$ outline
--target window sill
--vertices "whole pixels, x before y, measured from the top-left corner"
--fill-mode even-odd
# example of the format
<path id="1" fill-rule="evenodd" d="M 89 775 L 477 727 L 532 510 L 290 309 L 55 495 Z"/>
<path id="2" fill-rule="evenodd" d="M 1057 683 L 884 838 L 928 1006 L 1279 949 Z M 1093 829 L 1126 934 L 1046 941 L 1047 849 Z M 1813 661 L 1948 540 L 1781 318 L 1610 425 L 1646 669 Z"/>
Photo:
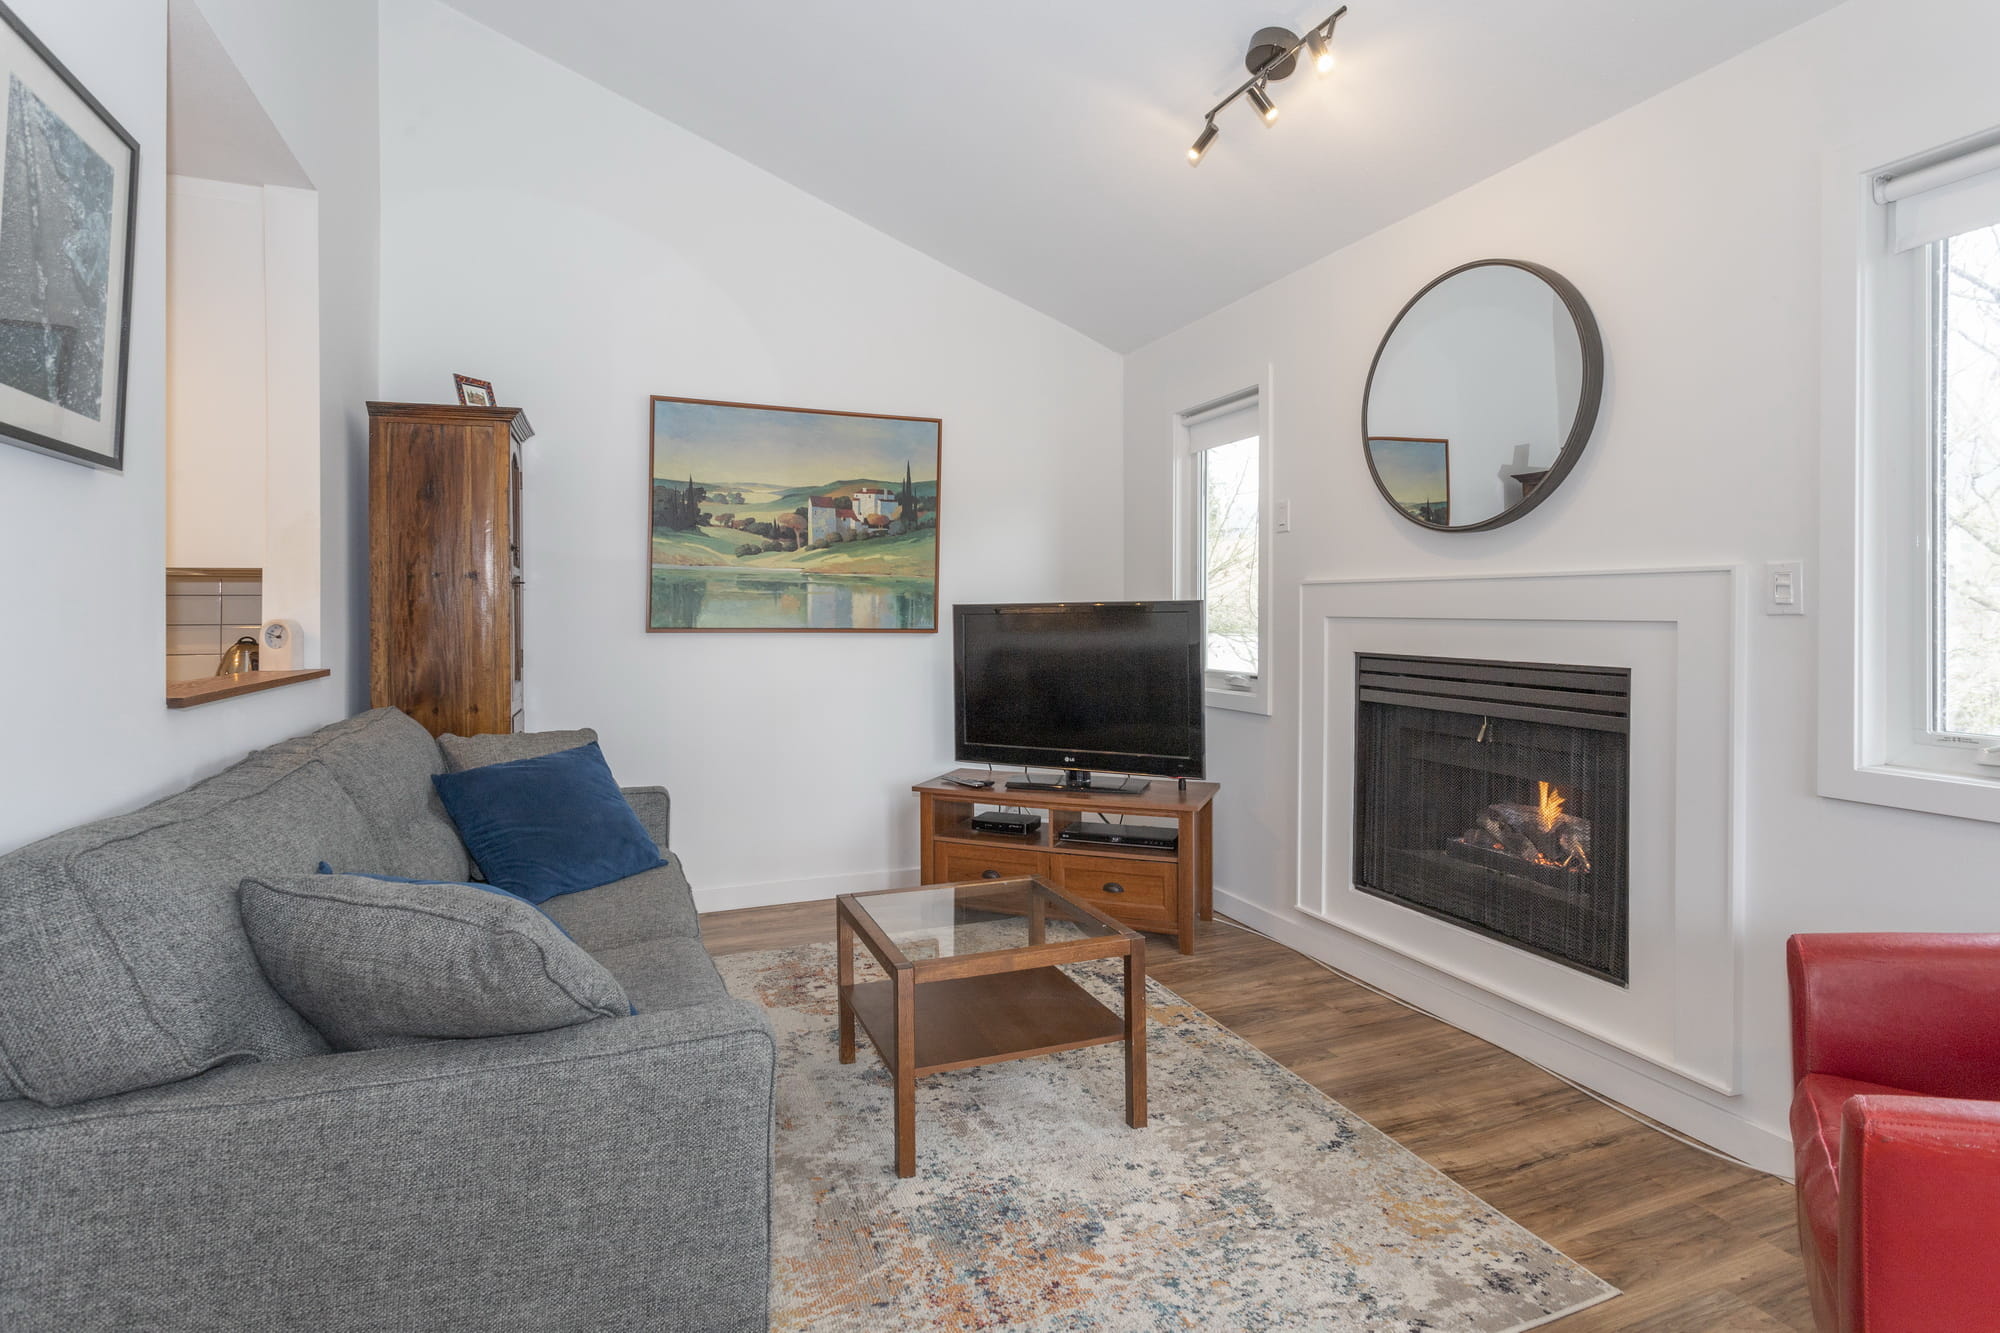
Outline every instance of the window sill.
<path id="1" fill-rule="evenodd" d="M 183 709 L 330 676 L 330 668 L 289 670 L 259 671 L 201 678 L 169 684 L 166 688 L 166 706 L 171 709 Z"/>
<path id="2" fill-rule="evenodd" d="M 1886 764 L 1849 766 L 1821 774 L 1820 794 L 1827 797 L 1960 818 L 2000 823 L 2000 768 L 1989 777 Z"/>
<path id="3" fill-rule="evenodd" d="M 1204 689 L 1204 705 L 1208 707 L 1257 715 L 1268 716 L 1272 713 L 1269 699 L 1262 691 L 1250 692 L 1222 691 L 1211 689 Z"/>

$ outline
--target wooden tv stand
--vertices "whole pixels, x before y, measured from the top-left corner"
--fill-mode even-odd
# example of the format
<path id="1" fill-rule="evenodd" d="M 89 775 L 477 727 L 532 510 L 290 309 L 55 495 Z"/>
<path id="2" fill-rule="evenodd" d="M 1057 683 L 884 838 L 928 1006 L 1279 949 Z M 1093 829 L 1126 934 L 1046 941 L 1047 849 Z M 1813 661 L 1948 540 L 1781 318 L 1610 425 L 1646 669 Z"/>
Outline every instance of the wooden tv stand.
<path id="1" fill-rule="evenodd" d="M 1212 919 L 1212 803 L 1220 784 L 1190 780 L 1184 792 L 1174 779 L 1153 779 L 1143 793 L 1126 795 L 1083 791 L 1008 791 L 1005 776 L 981 769 L 959 769 L 911 788 L 921 799 L 920 840 L 922 883 L 933 884 L 1037 875 L 1131 928 L 1176 936 L 1180 953 L 1193 954 L 1195 921 Z M 1179 824 L 1178 850 L 1062 842 L 1059 835 L 1070 824 L 1100 815 L 1167 818 Z M 975 806 L 1008 807 L 1043 812 L 1043 825 L 1031 835 L 976 832 L 969 825 Z M 991 790 L 960 788 L 946 778 L 994 779 Z"/>

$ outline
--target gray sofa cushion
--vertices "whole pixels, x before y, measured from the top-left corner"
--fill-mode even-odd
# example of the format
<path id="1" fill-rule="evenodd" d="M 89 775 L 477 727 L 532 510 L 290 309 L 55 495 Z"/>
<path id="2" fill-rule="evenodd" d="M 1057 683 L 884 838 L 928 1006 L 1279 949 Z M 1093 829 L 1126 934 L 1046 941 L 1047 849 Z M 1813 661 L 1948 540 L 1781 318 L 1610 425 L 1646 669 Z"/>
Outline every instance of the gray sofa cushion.
<path id="1" fill-rule="evenodd" d="M 620 789 L 665 858 L 669 843 L 671 801 L 666 788 L 656 785 L 639 787 L 625 787 Z"/>
<path id="2" fill-rule="evenodd" d="M 245 879 L 238 890 L 245 931 L 270 983 L 339 1051 L 366 1050 L 428 1041 L 514 1035 L 545 1031 L 629 1013 L 629 1000 L 613 976 L 531 904 L 502 892 L 461 884 L 402 884 L 344 874 Z"/>
<path id="3" fill-rule="evenodd" d="M 327 1044 L 270 987 L 251 952 L 237 913 L 236 886 L 245 875 L 310 873 L 321 859 L 337 865 L 374 863 L 382 856 L 373 827 L 324 764 L 310 760 L 291 770 L 254 759 L 175 797 L 133 813 L 69 831 L 0 858 L 0 1060 L 15 1088 L 38 1102 L 57 1106 L 187 1078 L 217 1065 L 240 1059 L 277 1060 L 326 1052 Z"/>
<path id="4" fill-rule="evenodd" d="M 592 728 L 578 730 L 489 734 L 473 736 L 442 735 L 436 739 L 451 772 L 459 772 L 495 764 L 538 757 L 580 747 L 598 741 L 598 735 Z"/>
<path id="5" fill-rule="evenodd" d="M 543 911 L 583 947 L 593 953 L 631 943 L 658 938 L 699 938 L 699 928 L 691 892 L 678 858 L 668 853 L 667 864 L 597 888 L 551 898 L 540 905 Z"/>
<path id="6" fill-rule="evenodd" d="M 378 831 L 382 855 L 376 864 L 336 865 L 336 869 L 422 879 L 461 881 L 468 877 L 469 861 L 456 830 L 433 789 L 430 776 L 447 771 L 443 751 L 422 725 L 396 708 L 381 708 L 335 723 L 307 735 L 283 741 L 257 754 L 252 760 L 281 761 L 288 757 L 317 758 L 326 765 Z"/>
<path id="7" fill-rule="evenodd" d="M 595 957 L 616 978 L 631 1001 L 642 1013 L 653 1014 L 716 1002 L 729 994 L 713 962 L 699 941 L 685 938 L 644 941 L 604 950 Z"/>

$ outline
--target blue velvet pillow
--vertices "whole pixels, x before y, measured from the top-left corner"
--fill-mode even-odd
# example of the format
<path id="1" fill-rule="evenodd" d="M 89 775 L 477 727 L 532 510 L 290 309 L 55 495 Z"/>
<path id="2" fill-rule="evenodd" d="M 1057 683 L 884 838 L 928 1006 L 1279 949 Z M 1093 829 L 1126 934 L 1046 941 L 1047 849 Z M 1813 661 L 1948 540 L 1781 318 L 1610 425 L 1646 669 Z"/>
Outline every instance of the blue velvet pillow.
<path id="1" fill-rule="evenodd" d="M 652 839 L 618 787 L 595 741 L 582 746 L 542 756 L 431 776 L 436 791 L 488 883 L 537 905 L 559 895 L 595 888 L 664 865 Z"/>

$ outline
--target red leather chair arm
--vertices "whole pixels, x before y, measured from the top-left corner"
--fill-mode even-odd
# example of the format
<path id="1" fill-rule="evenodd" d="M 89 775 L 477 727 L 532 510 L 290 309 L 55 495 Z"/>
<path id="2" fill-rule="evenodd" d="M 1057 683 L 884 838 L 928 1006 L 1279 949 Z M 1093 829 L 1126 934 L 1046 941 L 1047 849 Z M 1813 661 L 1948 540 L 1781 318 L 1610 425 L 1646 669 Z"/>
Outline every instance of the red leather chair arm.
<path id="1" fill-rule="evenodd" d="M 1866 1096 L 1849 1099 L 1843 1110 L 1840 1168 L 1839 1333 L 1934 1333 L 1938 1330 L 1992 1328 L 2000 1305 L 2000 1118 L 2000 1102 Z"/>
<path id="2" fill-rule="evenodd" d="M 1794 1083 L 1808 1073 L 1826 1074 L 1944 1097 L 2000 1098 L 2000 935 L 1888 934 L 1814 934 L 1792 936 L 1787 948 L 1791 998 Z"/>

